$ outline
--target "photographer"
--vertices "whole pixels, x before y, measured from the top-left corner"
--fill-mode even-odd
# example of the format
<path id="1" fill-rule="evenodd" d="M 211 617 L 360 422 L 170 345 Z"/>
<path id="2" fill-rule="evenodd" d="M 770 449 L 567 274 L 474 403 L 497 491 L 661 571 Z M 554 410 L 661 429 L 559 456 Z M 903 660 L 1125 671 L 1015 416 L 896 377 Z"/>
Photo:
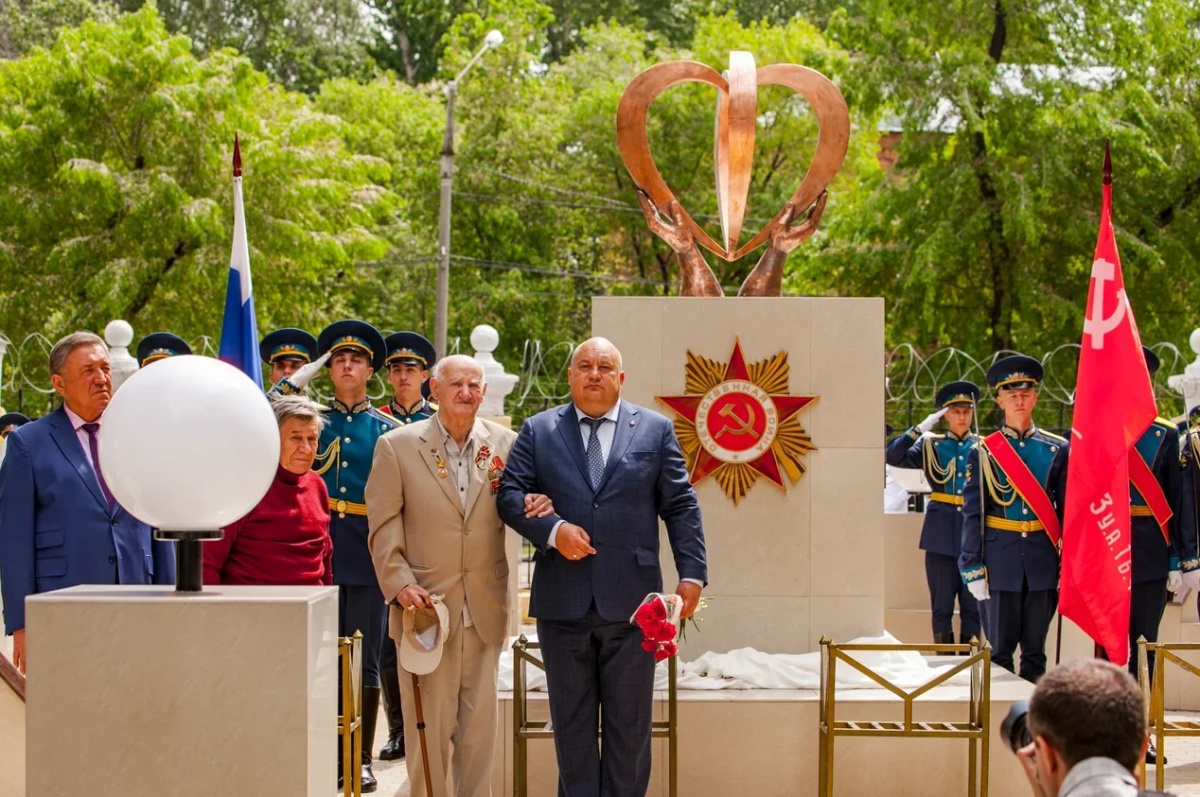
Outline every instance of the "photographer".
<path id="1" fill-rule="evenodd" d="M 1144 755 L 1148 742 L 1142 695 L 1136 682 L 1126 671 L 1102 660 L 1069 661 L 1047 673 L 1039 682 L 1028 705 L 1028 717 L 1020 717 L 1021 707 L 1017 703 L 1002 728 L 1021 762 L 1036 797 L 1133 797 L 1154 792 L 1140 792 L 1133 770 Z"/>

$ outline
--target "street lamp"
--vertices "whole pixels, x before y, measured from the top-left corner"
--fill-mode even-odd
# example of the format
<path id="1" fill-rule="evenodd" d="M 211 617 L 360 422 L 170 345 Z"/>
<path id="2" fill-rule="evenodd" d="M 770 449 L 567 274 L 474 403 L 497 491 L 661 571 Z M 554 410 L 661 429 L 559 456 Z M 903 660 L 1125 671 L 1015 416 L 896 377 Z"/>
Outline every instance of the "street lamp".
<path id="1" fill-rule="evenodd" d="M 454 152 L 453 147 L 454 126 L 453 117 L 454 103 L 459 83 L 468 71 L 487 51 L 500 45 L 505 38 L 499 30 L 491 30 L 485 37 L 482 47 L 446 87 L 447 103 L 447 117 L 441 157 L 440 179 L 439 247 L 437 272 L 435 318 L 435 348 L 439 357 L 447 355 L 448 300 L 449 286 L 451 197 Z"/>

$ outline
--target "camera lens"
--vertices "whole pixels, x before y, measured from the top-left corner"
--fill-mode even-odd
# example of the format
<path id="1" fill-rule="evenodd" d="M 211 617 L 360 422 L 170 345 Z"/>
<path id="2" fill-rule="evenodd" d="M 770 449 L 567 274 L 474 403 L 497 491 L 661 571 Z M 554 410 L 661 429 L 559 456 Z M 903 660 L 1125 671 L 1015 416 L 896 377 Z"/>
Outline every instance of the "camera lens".
<path id="1" fill-rule="evenodd" d="M 1014 753 L 1034 742 L 1028 727 L 1028 720 L 1029 703 L 1025 700 L 1013 702 L 1001 725 L 1001 735 Z"/>

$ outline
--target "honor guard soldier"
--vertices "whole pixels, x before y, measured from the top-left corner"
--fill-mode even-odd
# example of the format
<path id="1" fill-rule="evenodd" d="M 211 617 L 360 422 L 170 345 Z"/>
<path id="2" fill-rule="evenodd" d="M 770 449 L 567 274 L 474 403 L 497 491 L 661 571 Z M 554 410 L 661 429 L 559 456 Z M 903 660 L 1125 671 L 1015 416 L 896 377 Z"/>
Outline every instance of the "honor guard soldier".
<path id="1" fill-rule="evenodd" d="M 434 346 L 423 336 L 413 331 L 400 331 L 385 338 L 387 378 L 393 390 L 393 398 L 380 411 L 392 418 L 401 426 L 432 417 L 437 408 L 426 399 L 429 373 L 437 358 Z M 405 757 L 405 739 L 398 666 L 395 646 L 386 641 L 382 648 L 380 668 L 385 714 L 388 724 L 388 742 L 380 749 L 380 760 L 393 760 Z"/>
<path id="2" fill-rule="evenodd" d="M 20 412 L 10 412 L 0 415 L 0 440 L 6 438 L 13 430 L 30 422 L 32 420 Z"/>
<path id="3" fill-rule="evenodd" d="M 427 382 L 429 373 L 437 358 L 433 345 L 423 336 L 415 332 L 403 331 L 387 337 L 385 341 L 387 354 L 386 361 L 388 381 L 392 387 L 394 395 L 387 405 L 379 409 L 396 419 L 402 425 L 431 417 L 437 410 L 426 398 Z"/>
<path id="4" fill-rule="evenodd" d="M 136 355 L 140 368 L 159 360 L 179 355 L 189 355 L 193 353 L 190 347 L 181 337 L 169 332 L 158 332 L 145 336 L 140 340 L 136 350 Z"/>
<path id="5" fill-rule="evenodd" d="M 378 716 L 381 687 L 379 666 L 386 635 L 387 608 L 367 545 L 368 529 L 364 492 L 377 440 L 396 426 L 396 422 L 373 407 L 368 399 L 368 383 L 375 372 L 384 366 L 384 339 L 372 325 L 356 320 L 337 321 L 323 329 L 317 339 L 318 359 L 279 381 L 270 392 L 286 395 L 301 393 L 323 363 L 327 364 L 335 398 L 326 414 L 328 425 L 322 430 L 314 470 L 323 477 L 329 494 L 330 532 L 333 543 L 333 581 L 339 588 L 339 636 L 351 636 L 356 631 L 362 632 L 362 715 L 364 740 L 373 740 Z M 371 769 L 372 743 L 367 741 L 362 748 L 362 791 L 374 792 L 378 785 Z"/>
<path id="6" fill-rule="evenodd" d="M 1173 514 L 1179 504 L 1182 479 L 1178 457 L 1178 435 L 1174 424 L 1160 417 L 1147 428 L 1130 453 L 1132 578 L 1130 603 L 1130 651 L 1136 651 L 1139 637 L 1155 643 L 1158 638 L 1158 627 L 1166 605 L 1168 591 L 1176 592 L 1185 581 L 1192 590 L 1200 590 L 1200 562 L 1193 537 L 1190 546 L 1185 545 L 1179 518 Z M 1151 349 L 1142 347 L 1148 370 L 1152 375 L 1159 369 L 1159 359 Z M 1129 669 L 1136 675 L 1137 657 L 1131 655 Z"/>
<path id="7" fill-rule="evenodd" d="M 992 661 L 1013 672 L 1015 650 L 1020 644 L 1020 676 L 1034 683 L 1046 670 L 1045 642 L 1057 606 L 1062 512 L 1066 484 L 1068 447 L 1067 440 L 1037 428 L 1031 419 L 1044 369 L 1036 359 L 1017 354 L 997 361 L 987 372 L 987 379 L 1005 416 L 1002 428 L 982 439 L 968 456 L 963 512 L 963 536 L 959 567 L 965 584 L 982 605 L 985 632 L 993 648 Z"/>
<path id="8" fill-rule="evenodd" d="M 970 381 L 956 381 L 943 386 L 936 394 L 935 402 L 939 409 L 886 446 L 886 463 L 894 467 L 922 469 L 933 488 L 920 537 L 920 548 L 925 551 L 925 567 L 930 596 L 934 642 L 938 644 L 954 644 L 953 617 L 956 599 L 959 607 L 960 621 L 959 642 L 966 643 L 980 635 L 979 604 L 963 582 L 958 565 L 962 541 L 962 507 L 968 455 L 978 438 L 971 430 L 980 389 Z M 948 428 L 946 434 L 932 434 L 931 429 L 945 415 Z"/>
<path id="9" fill-rule="evenodd" d="M 317 341 L 309 332 L 295 328 L 281 328 L 270 333 L 261 340 L 259 348 L 261 360 L 270 368 L 268 379 L 270 385 L 274 385 L 284 378 L 292 375 L 301 367 L 312 362 L 317 348 Z"/>
<path id="10" fill-rule="evenodd" d="M 1181 467 L 1182 466 L 1180 498 L 1178 506 L 1178 519 L 1181 543 L 1186 553 L 1196 552 L 1200 544 L 1200 405 L 1191 410 L 1185 422 L 1185 432 L 1179 439 Z"/>

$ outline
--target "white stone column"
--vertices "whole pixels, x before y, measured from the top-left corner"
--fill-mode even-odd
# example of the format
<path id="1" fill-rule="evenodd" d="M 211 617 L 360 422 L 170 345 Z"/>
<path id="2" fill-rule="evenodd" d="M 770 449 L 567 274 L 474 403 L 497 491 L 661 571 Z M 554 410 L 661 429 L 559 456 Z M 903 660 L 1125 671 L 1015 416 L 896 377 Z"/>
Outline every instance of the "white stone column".
<path id="1" fill-rule="evenodd" d="M 493 353 L 498 346 L 499 340 L 498 330 L 489 325 L 479 325 L 474 328 L 470 337 L 471 344 L 475 350 L 473 357 L 482 366 L 487 386 L 487 391 L 478 414 L 483 417 L 506 417 L 504 401 L 519 380 L 518 376 L 506 373 L 502 364 L 495 359 Z"/>
<path id="2" fill-rule="evenodd" d="M 1196 360 L 1185 367 L 1184 374 L 1170 376 L 1168 380 L 1169 386 L 1183 394 L 1185 405 L 1185 414 L 1200 404 L 1200 327 L 1192 332 L 1189 341 L 1190 347 L 1197 356 Z"/>
<path id="3" fill-rule="evenodd" d="M 109 322 L 104 331 L 104 336 L 109 348 L 110 365 L 114 394 L 131 375 L 139 370 L 138 362 L 129 352 L 128 347 L 133 338 L 133 330 L 130 324 L 123 320 L 118 319 Z"/>

